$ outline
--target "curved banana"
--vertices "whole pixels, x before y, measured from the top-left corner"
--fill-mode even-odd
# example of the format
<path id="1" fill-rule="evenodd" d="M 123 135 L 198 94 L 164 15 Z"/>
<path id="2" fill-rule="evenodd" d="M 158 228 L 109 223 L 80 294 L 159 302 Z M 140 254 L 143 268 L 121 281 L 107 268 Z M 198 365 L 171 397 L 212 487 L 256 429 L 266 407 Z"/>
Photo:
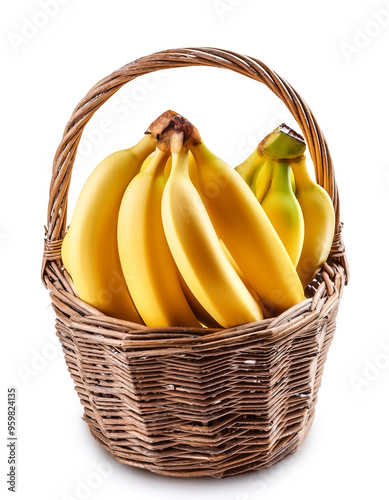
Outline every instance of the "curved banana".
<path id="1" fill-rule="evenodd" d="M 261 306 L 261 301 L 260 299 L 243 274 L 241 270 L 231 255 L 228 249 L 222 240 L 220 240 L 221 245 L 225 253 L 233 267 L 244 284 L 257 303 Z M 265 312 L 262 307 L 261 308 L 263 313 Z"/>
<path id="2" fill-rule="evenodd" d="M 192 154 L 189 150 L 189 171 L 190 177 L 195 186 L 197 187 L 198 180 L 197 179 L 197 174 L 196 165 Z M 172 163 L 172 158 L 173 157 L 169 156 L 165 169 L 165 178 L 166 180 L 169 176 L 171 171 Z"/>
<path id="3" fill-rule="evenodd" d="M 143 323 L 130 297 L 122 272 L 118 253 L 116 227 L 119 209 L 123 194 L 128 184 L 139 171 L 144 160 L 155 148 L 156 142 L 150 135 L 146 135 L 138 144 L 131 148 L 113 153 L 103 160 L 93 171 L 87 180 L 82 189 L 75 206 L 70 225 L 63 244 L 62 258 L 65 266 L 72 278 L 77 293 L 81 299 L 108 315 L 135 322 Z"/>
<path id="4" fill-rule="evenodd" d="M 297 161 L 291 161 L 291 165 L 294 174 L 296 185 L 296 197 L 302 210 L 305 228 L 305 233 L 303 245 L 300 258 L 296 268 L 304 288 L 309 284 L 325 262 L 329 254 L 334 236 L 335 224 L 335 217 L 334 208 L 330 197 L 324 189 L 311 179 L 308 172 L 306 164 L 306 158 L 304 157 Z"/>
<path id="5" fill-rule="evenodd" d="M 193 294 L 210 315 L 222 326 L 228 328 L 239 324 L 261 320 L 263 316 L 260 308 L 242 282 L 225 254 L 202 201 L 190 177 L 189 170 L 188 150 L 182 146 L 183 139 L 181 134 L 177 134 L 172 137 L 171 145 L 172 161 L 172 170 L 166 184 L 162 199 L 162 219 L 167 240 L 173 256 L 182 276 Z"/>
<path id="6" fill-rule="evenodd" d="M 169 153 L 161 150 L 157 147 L 153 156 L 146 166 L 131 182 L 125 192 L 120 206 L 117 229 L 119 254 L 124 276 L 130 293 L 136 307 L 146 325 L 150 327 L 169 327 L 173 326 L 190 327 L 202 327 L 190 307 L 183 292 L 175 263 L 169 249 L 163 229 L 161 213 L 161 201 L 165 183 L 164 170 Z"/>
<path id="7" fill-rule="evenodd" d="M 188 141 L 188 145 L 196 161 L 201 197 L 219 236 L 223 241 L 234 259 L 270 314 L 277 314 L 295 305 L 304 300 L 304 292 L 296 271 L 291 260 L 280 239 L 254 194 L 246 183 L 237 172 L 210 151 L 199 139 Z"/>
<path id="8" fill-rule="evenodd" d="M 296 197 L 293 192 L 290 173 L 291 169 L 288 161 L 274 160 L 273 165 L 273 174 L 270 188 L 262 202 L 262 206 L 265 212 L 285 247 L 295 267 L 298 264 L 303 244 L 304 236 L 304 221 L 302 211 Z"/>

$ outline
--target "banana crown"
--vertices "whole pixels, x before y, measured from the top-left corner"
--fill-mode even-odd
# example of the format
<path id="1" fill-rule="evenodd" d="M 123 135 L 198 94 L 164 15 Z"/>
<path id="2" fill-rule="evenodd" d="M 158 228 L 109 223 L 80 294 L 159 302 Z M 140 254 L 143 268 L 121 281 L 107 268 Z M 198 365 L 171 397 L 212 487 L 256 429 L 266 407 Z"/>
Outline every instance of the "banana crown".
<path id="1" fill-rule="evenodd" d="M 282 159 L 291 159 L 296 158 L 302 155 L 306 149 L 306 145 L 303 137 L 286 125 L 282 124 L 273 131 L 260 142 L 257 148 L 265 156 L 281 160 Z"/>

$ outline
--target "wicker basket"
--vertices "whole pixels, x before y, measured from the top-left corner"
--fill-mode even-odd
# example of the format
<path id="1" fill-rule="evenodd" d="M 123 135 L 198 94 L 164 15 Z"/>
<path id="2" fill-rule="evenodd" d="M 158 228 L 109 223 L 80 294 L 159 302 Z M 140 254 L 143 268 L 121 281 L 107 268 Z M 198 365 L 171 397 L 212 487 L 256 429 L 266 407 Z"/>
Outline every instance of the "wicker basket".
<path id="1" fill-rule="evenodd" d="M 349 273 L 341 236 L 338 196 L 333 167 L 325 140 L 310 110 L 294 89 L 282 78 L 258 60 L 220 49 L 195 48 L 162 51 L 127 64 L 99 82 L 77 106 L 68 123 L 54 160 L 50 191 L 42 273 L 43 282 L 50 291 L 53 306 L 57 316 L 56 327 L 67 365 L 84 409 L 84 418 L 97 441 L 121 462 L 169 476 L 205 476 L 224 477 L 269 467 L 298 449 L 304 441 L 312 423 L 326 355 L 333 336 L 338 306 Z M 96 110 L 126 83 L 139 76 L 158 70 L 186 66 L 210 66 L 228 69 L 263 83 L 281 99 L 298 122 L 305 137 L 315 168 L 317 181 L 331 195 L 336 215 L 336 232 L 328 262 L 306 291 L 307 299 L 278 317 L 233 328 L 207 331 L 187 328 L 152 329 L 104 315 L 77 298 L 71 280 L 62 265 L 60 250 L 66 226 L 67 198 L 73 163 L 83 129 Z"/>

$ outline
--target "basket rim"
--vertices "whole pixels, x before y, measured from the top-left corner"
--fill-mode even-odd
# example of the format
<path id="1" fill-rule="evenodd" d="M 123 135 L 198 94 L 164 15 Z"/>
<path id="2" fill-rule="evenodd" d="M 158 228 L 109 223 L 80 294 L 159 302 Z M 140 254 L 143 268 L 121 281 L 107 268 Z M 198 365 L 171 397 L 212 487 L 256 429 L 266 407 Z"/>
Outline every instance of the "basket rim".
<path id="1" fill-rule="evenodd" d="M 286 338 L 292 338 L 315 321 L 325 318 L 340 301 L 345 283 L 344 269 L 340 265 L 326 266 L 321 273 L 321 281 L 313 295 L 276 317 L 227 328 L 206 328 L 176 327 L 154 328 L 105 315 L 78 298 L 73 296 L 69 288 L 72 284 L 71 279 L 66 270 L 62 269 L 63 276 L 62 281 L 48 282 L 53 306 L 62 323 L 72 331 L 82 332 L 81 336 L 84 341 L 98 343 L 110 348 L 118 348 L 131 351 L 133 357 L 141 357 L 147 355 L 162 355 L 168 352 L 172 353 L 204 351 L 213 348 L 217 345 L 233 347 L 245 341 L 270 345 L 281 342 Z"/>

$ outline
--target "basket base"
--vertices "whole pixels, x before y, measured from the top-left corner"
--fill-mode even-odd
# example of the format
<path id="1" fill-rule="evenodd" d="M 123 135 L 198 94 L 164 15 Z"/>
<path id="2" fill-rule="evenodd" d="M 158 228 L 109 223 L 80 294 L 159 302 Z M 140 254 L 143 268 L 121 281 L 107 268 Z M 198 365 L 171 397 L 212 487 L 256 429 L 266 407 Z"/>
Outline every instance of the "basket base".
<path id="1" fill-rule="evenodd" d="M 236 476 L 255 471 L 268 469 L 296 452 L 300 449 L 308 435 L 314 419 L 314 411 L 309 416 L 303 429 L 299 432 L 286 437 L 273 451 L 272 456 L 266 455 L 261 450 L 256 454 L 235 456 L 233 461 L 220 472 L 220 462 L 216 470 L 212 468 L 212 460 L 205 460 L 200 464 L 196 456 L 196 468 L 189 471 L 187 461 L 181 470 L 177 463 L 173 468 L 167 464 L 158 464 L 151 461 L 145 462 L 143 453 L 139 455 L 139 460 L 126 458 L 124 453 L 120 454 L 110 446 L 110 442 L 106 440 L 94 421 L 84 414 L 84 420 L 88 423 L 89 429 L 94 439 L 115 459 L 119 462 L 130 466 L 143 469 L 159 475 L 171 477 L 183 478 L 206 477 L 211 477 L 219 479 Z"/>

